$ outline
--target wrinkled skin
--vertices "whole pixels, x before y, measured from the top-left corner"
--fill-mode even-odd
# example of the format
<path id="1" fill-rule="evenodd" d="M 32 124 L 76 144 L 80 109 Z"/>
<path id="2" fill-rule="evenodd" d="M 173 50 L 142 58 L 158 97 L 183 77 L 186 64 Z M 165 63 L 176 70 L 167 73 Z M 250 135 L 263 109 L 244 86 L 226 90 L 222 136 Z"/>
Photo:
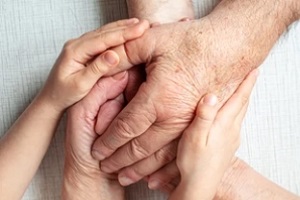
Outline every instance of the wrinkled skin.
<path id="1" fill-rule="evenodd" d="M 252 33 L 262 28 L 258 24 L 255 31 L 250 25 L 241 22 L 233 16 L 222 13 L 214 12 L 208 16 L 197 21 L 183 22 L 156 27 L 146 32 L 142 38 L 126 44 L 126 52 L 129 58 L 129 63 L 134 64 L 146 62 L 147 81 L 142 84 L 134 98 L 113 122 L 107 130 L 95 143 L 93 147 L 93 154 L 97 159 L 102 160 L 101 164 L 102 170 L 109 173 L 123 169 L 119 175 L 120 182 L 124 185 L 130 184 L 154 172 L 162 166 L 174 159 L 176 152 L 170 155 L 170 151 L 176 151 L 176 141 L 166 149 L 167 145 L 180 136 L 189 123 L 194 113 L 196 105 L 201 97 L 208 92 L 216 93 L 223 102 L 231 95 L 250 70 L 259 66 L 280 34 L 278 33 L 271 35 L 267 32 L 263 35 Z M 124 177 L 128 178 L 122 181 Z"/>
<path id="2" fill-rule="evenodd" d="M 103 173 L 100 169 L 99 162 L 92 157 L 90 148 L 97 137 L 97 132 L 99 133 L 107 128 L 111 121 L 120 111 L 123 108 L 124 100 L 122 93 L 126 86 L 128 79 L 127 73 L 123 73 L 112 77 L 103 78 L 96 84 L 88 95 L 68 110 L 68 116 L 66 136 L 65 149 L 64 183 L 63 192 L 63 199 L 87 199 L 91 200 L 96 199 L 115 199 L 120 200 L 124 199 L 124 189 L 119 183 L 116 175 Z M 106 119 L 104 122 L 96 119 L 102 116 L 105 115 Z"/>

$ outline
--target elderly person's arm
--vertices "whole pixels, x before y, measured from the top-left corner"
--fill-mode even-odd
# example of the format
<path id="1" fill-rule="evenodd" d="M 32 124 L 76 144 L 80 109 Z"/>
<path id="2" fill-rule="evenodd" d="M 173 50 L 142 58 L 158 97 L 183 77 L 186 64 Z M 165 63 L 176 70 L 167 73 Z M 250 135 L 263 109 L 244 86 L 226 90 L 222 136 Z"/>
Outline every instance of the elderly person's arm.
<path id="1" fill-rule="evenodd" d="M 149 1 L 141 0 L 127 0 L 128 11 L 129 13 L 129 17 L 136 17 L 140 19 L 146 19 L 150 21 L 150 23 L 156 23 L 154 22 L 165 23 L 176 22 L 184 18 L 194 18 L 194 13 L 192 4 L 192 0 L 153 0 Z"/>

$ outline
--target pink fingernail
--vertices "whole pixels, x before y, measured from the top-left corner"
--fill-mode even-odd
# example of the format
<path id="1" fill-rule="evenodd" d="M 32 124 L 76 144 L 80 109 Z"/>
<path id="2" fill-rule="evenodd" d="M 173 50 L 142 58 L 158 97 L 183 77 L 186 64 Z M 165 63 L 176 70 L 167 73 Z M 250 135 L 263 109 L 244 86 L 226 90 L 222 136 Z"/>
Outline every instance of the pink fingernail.
<path id="1" fill-rule="evenodd" d="M 105 156 L 96 150 L 92 150 L 92 155 L 95 159 L 100 161 L 105 159 Z"/>
<path id="2" fill-rule="evenodd" d="M 127 73 L 127 71 L 125 71 L 120 73 L 119 73 L 113 76 L 113 79 L 118 80 L 122 80 L 125 76 Z"/>
<path id="3" fill-rule="evenodd" d="M 127 23 L 128 25 L 133 24 L 135 24 L 139 22 L 139 19 L 135 18 L 130 18 L 132 19 L 128 19 Z"/>
<path id="4" fill-rule="evenodd" d="M 130 185 L 134 183 L 134 181 L 129 178 L 125 176 L 121 176 L 120 178 L 119 176 L 119 181 L 122 186 L 126 186 Z"/>
<path id="5" fill-rule="evenodd" d="M 116 54 L 111 51 L 108 51 L 104 53 L 104 58 L 106 62 L 110 65 L 114 66 L 118 64 L 118 59 L 116 55 Z"/>
<path id="6" fill-rule="evenodd" d="M 153 181 L 149 181 L 148 186 L 149 189 L 154 190 L 159 189 L 161 185 L 162 185 L 160 181 L 156 180 L 151 180 Z"/>
<path id="7" fill-rule="evenodd" d="M 112 173 L 113 171 L 108 167 L 106 166 L 102 166 L 100 167 L 102 172 L 107 173 Z M 100 165 L 101 165 L 101 164 L 100 163 Z"/>
<path id="8" fill-rule="evenodd" d="M 214 106 L 218 103 L 218 99 L 217 96 L 216 96 L 212 94 L 210 95 L 206 95 L 203 100 L 203 104 L 205 104 L 210 106 Z"/>

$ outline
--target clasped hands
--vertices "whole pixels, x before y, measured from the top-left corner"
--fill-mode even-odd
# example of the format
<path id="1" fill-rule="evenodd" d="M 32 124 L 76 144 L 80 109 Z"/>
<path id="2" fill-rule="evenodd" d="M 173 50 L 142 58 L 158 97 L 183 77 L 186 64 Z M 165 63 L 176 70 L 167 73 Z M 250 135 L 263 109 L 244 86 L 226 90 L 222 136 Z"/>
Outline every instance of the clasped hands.
<path id="1" fill-rule="evenodd" d="M 77 56 L 74 60 L 83 63 L 101 53 L 103 53 L 88 64 L 93 67 L 88 75 L 95 79 L 92 75 L 100 71 L 108 77 L 100 79 L 83 99 L 70 108 L 68 115 L 63 196 L 71 195 L 68 191 L 75 187 L 77 192 L 82 191 L 77 198 L 96 199 L 100 197 L 104 199 L 124 199 L 123 187 L 143 179 L 147 180 L 150 189 L 160 189 L 172 194 L 170 199 L 184 199 L 201 194 L 204 199 L 212 199 L 227 168 L 235 161 L 234 154 L 239 145 L 239 133 L 242 121 L 246 111 L 249 97 L 257 76 L 257 70 L 253 71 L 244 81 L 245 76 L 250 70 L 239 73 L 229 68 L 225 69 L 237 75 L 233 81 L 228 74 L 219 74 L 223 69 L 210 66 L 201 59 L 204 52 L 199 50 L 192 38 L 199 26 L 198 22 L 188 21 L 159 26 L 149 29 L 149 22 L 133 19 L 116 22 L 105 26 L 98 30 L 84 35 L 67 43 L 65 51 L 70 57 Z M 143 83 L 142 67 L 137 65 L 145 63 L 146 78 Z M 104 58 L 111 64 L 109 69 L 103 67 Z M 208 21 L 203 18 L 201 25 L 204 31 Z M 86 85 L 81 81 L 80 87 Z M 102 37 L 94 37 L 97 33 Z M 197 188 L 193 194 L 192 188 Z M 58 60 L 58 64 L 65 61 Z"/>

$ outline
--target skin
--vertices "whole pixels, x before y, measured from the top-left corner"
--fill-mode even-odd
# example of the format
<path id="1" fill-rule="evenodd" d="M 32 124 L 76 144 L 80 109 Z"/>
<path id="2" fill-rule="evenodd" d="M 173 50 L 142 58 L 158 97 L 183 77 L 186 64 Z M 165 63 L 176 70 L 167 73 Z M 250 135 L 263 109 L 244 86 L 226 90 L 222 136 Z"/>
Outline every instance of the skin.
<path id="1" fill-rule="evenodd" d="M 235 153 L 239 146 L 240 140 L 240 128 L 246 112 L 249 98 L 257 77 L 257 72 L 255 69 L 245 80 L 239 87 L 222 108 L 218 110 L 217 101 L 217 97 L 213 95 L 206 95 L 198 104 L 195 117 L 189 127 L 185 130 L 179 143 L 176 163 L 181 175 L 181 179 L 179 185 L 171 194 L 169 198 L 171 200 L 187 199 L 192 200 L 199 200 L 197 199 L 209 200 L 213 199 L 216 193 L 217 189 L 226 170 L 231 164 Z"/>
<path id="2" fill-rule="evenodd" d="M 257 72 L 252 72 L 226 104 L 219 110 L 217 105 L 218 101 L 216 95 L 207 94 L 198 104 L 196 115 L 193 121 L 185 131 L 179 143 L 179 147 L 177 163 L 182 177 L 181 181 L 179 185 L 170 196 L 169 200 L 186 199 L 192 200 L 195 199 L 210 199 L 213 197 L 226 169 L 231 162 L 235 152 L 239 144 L 239 135 L 241 124 L 245 114 L 250 94 L 256 80 Z M 119 200 L 124 199 L 124 189 L 119 183 L 116 175 L 111 175 L 103 173 L 100 168 L 98 161 L 92 157 L 90 149 L 99 132 L 105 130 L 113 119 L 123 108 L 124 100 L 122 93 L 126 86 L 128 79 L 127 73 L 117 79 L 109 77 L 100 80 L 86 97 L 72 107 L 68 112 L 67 131 L 65 145 L 65 154 L 64 177 L 62 195 L 62 199 L 103 199 L 107 200 L 111 199 L 115 199 Z M 99 120 L 103 114 L 109 119 L 105 121 Z M 217 169 L 213 168 L 217 164 L 219 167 Z M 210 176 L 213 172 L 214 176 Z"/>
<path id="3" fill-rule="evenodd" d="M 62 198 L 65 200 L 70 199 L 74 200 L 78 199 L 101 200 L 110 200 L 108 199 L 120 200 L 124 199 L 124 188 L 118 183 L 117 175 L 107 174 L 101 172 L 99 162 L 92 157 L 90 149 L 94 141 L 98 136 L 96 132 L 100 132 L 101 130 L 105 130 L 113 118 L 120 112 L 123 107 L 124 102 L 124 98 L 122 94 L 127 84 L 128 78 L 128 73 L 126 73 L 117 79 L 110 77 L 105 78 L 100 80 L 86 97 L 69 109 L 68 114 L 65 148 L 65 160 L 63 181 Z M 105 121 L 101 121 L 97 120 L 98 116 L 105 115 L 107 120 Z"/>
<path id="4" fill-rule="evenodd" d="M 183 131 L 189 124 L 193 117 L 198 101 L 204 94 L 213 93 L 217 94 L 221 105 L 228 99 L 249 72 L 260 65 L 266 57 L 276 41 L 289 24 L 298 19 L 300 15 L 299 1 L 293 0 L 288 1 L 278 0 L 265 1 L 255 0 L 247 1 L 237 0 L 223 0 L 209 15 L 199 20 L 162 25 L 148 30 L 141 38 L 126 44 L 124 49 L 115 49 L 116 52 L 125 52 L 130 60 L 122 60 L 121 66 L 145 62 L 147 79 L 143 82 L 135 96 L 115 119 L 105 132 L 98 138 L 93 147 L 93 156 L 101 162 L 101 169 L 108 173 L 119 171 L 119 180 L 122 185 L 129 185 L 155 172 L 167 163 L 174 162 L 176 154 L 177 142 Z"/>
<path id="5" fill-rule="evenodd" d="M 1 187 L 0 194 L 1 198 L 14 200 L 21 198 L 32 178 L 36 172 L 49 146 L 51 140 L 54 134 L 58 123 L 65 109 L 83 98 L 97 82 L 99 78 L 107 74 L 114 68 L 118 67 L 119 59 L 119 55 L 108 49 L 115 46 L 121 45 L 130 40 L 135 39 L 141 36 L 149 26 L 149 22 L 134 19 L 130 20 L 124 20 L 109 24 L 95 31 L 87 33 L 79 38 L 71 40 L 65 45 L 51 72 L 45 85 L 41 91 L 33 101 L 0 141 L 0 183 Z M 123 76 L 125 74 L 118 74 L 115 78 Z M 118 68 L 114 71 L 118 73 Z M 99 45 L 90 45 L 95 43 Z"/>
<path id="6" fill-rule="evenodd" d="M 129 17 L 135 17 L 140 19 L 144 19 L 148 20 L 151 24 L 157 22 L 161 23 L 162 24 L 175 22 L 179 21 L 184 18 L 188 18 L 193 19 L 194 17 L 194 12 L 192 2 L 191 0 L 159 0 L 147 1 L 131 0 L 127 0 L 128 9 Z M 176 10 L 176 12 L 173 11 Z"/>

